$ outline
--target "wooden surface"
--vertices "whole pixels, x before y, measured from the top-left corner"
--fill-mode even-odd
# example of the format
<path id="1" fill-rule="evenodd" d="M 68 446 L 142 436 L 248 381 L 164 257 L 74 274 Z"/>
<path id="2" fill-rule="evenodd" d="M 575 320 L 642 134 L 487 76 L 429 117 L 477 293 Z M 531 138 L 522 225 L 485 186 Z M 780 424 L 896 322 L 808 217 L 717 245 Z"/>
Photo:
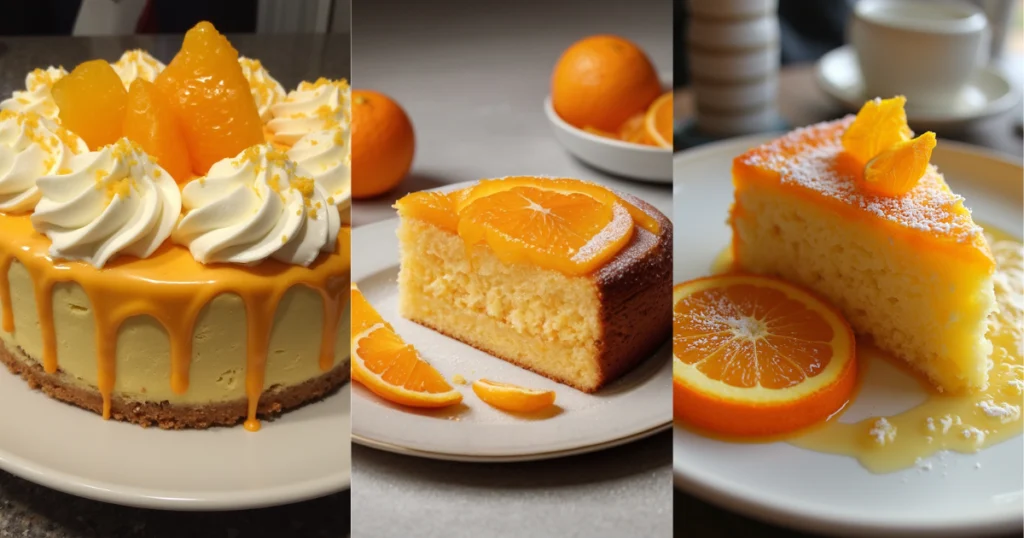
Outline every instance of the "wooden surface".
<path id="1" fill-rule="evenodd" d="M 348 491 L 307 502 L 261 510 L 196 513 L 167 512 L 129 508 L 78 498 L 43 487 L 0 471 L 0 537 L 51 538 L 121 537 L 132 538 L 165 538 L 186 536 L 239 537 L 287 537 L 334 538 L 349 535 L 350 496 Z M 125 49 L 143 48 L 167 64 L 180 47 L 181 36 L 162 35 L 156 36 L 94 37 L 0 37 L 0 99 L 24 87 L 25 74 L 37 67 L 62 64 L 69 71 L 82 61 L 99 58 L 115 61 Z M 303 80 L 314 80 L 320 76 L 333 78 L 348 77 L 351 63 L 349 34 L 323 35 L 248 35 L 228 36 L 240 54 L 259 59 L 272 75 L 288 90 Z M 98 416 L 82 412 L 82 420 L 102 420 Z M 16 432 L 0 432 L 0 435 L 12 435 Z M 11 375 L 3 368 L 0 375 Z"/>

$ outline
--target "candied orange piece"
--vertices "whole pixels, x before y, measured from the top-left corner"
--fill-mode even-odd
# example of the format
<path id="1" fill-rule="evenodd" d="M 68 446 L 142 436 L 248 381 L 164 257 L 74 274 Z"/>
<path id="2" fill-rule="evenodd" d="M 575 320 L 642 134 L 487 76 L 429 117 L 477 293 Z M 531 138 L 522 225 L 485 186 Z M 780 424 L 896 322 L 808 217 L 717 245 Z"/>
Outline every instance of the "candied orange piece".
<path id="1" fill-rule="evenodd" d="M 127 102 L 127 94 L 119 77 L 107 61 L 101 60 L 92 60 L 80 64 L 69 74 L 54 83 L 51 89 L 52 96 L 59 109 L 59 116 L 62 126 L 80 136 L 92 150 L 116 141 L 122 137 L 122 128 Z"/>
<path id="2" fill-rule="evenodd" d="M 123 130 L 124 136 L 137 143 L 165 170 L 179 183 L 188 182 L 191 177 L 191 165 L 184 137 L 178 121 L 165 96 L 152 83 L 142 79 L 136 79 L 130 86 Z"/>
<path id="3" fill-rule="evenodd" d="M 913 135 L 907 123 L 905 109 L 906 97 L 898 96 L 888 99 L 874 99 L 865 103 L 842 137 L 842 144 L 845 151 L 855 157 L 863 164 L 897 143 L 909 140 Z"/>
<path id="4" fill-rule="evenodd" d="M 866 191 L 883 196 L 902 196 L 911 190 L 926 173 L 930 158 L 936 143 L 935 133 L 929 131 L 911 140 L 901 142 L 882 152 L 867 163 L 864 173 L 864 186 Z"/>
<path id="5" fill-rule="evenodd" d="M 180 51 L 155 80 L 156 87 L 166 95 L 181 124 L 194 173 L 204 175 L 214 163 L 224 158 L 232 157 L 249 147 L 264 142 L 262 122 L 250 92 L 250 86 L 238 62 L 238 54 L 226 38 L 215 29 L 211 23 L 202 21 L 187 32 Z"/>

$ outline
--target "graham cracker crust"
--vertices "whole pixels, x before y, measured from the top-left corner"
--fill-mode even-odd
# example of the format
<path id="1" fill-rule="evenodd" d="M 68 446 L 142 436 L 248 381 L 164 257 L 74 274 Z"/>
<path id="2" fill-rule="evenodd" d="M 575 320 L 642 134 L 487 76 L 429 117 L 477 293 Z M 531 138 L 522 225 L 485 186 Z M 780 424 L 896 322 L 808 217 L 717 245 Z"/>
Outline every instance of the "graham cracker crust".
<path id="1" fill-rule="evenodd" d="M 137 424 L 144 427 L 155 426 L 165 429 L 204 429 L 215 426 L 232 426 L 243 422 L 247 417 L 247 402 L 245 398 L 234 401 L 205 405 L 183 404 L 171 404 L 167 402 L 139 402 L 123 398 L 115 394 L 111 403 L 111 417 L 116 420 Z M 71 383 L 60 370 L 55 374 L 46 373 L 39 362 L 31 358 L 19 347 L 13 351 L 0 341 L 0 361 L 13 373 L 21 376 L 32 389 L 36 389 L 53 398 L 102 415 L 102 397 L 98 390 L 79 387 Z M 349 380 L 350 370 L 348 360 L 328 372 L 295 386 L 280 389 L 272 387 L 264 392 L 260 399 L 257 414 L 260 419 L 272 418 L 286 410 L 293 409 L 320 399 L 334 392 Z"/>

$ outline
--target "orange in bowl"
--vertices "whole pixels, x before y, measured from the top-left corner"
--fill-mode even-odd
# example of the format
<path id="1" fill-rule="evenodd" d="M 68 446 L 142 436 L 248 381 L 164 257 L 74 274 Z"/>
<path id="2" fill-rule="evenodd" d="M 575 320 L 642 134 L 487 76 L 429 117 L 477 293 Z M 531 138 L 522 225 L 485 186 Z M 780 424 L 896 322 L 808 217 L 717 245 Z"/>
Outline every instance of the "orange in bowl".
<path id="1" fill-rule="evenodd" d="M 856 384 L 855 340 L 850 326 L 836 309 L 800 288 L 774 278 L 745 275 L 723 275 L 699 279 L 677 285 L 673 292 L 673 357 L 674 413 L 677 418 L 704 430 L 733 436 L 765 436 L 791 432 L 825 420 L 843 407 L 849 400 Z"/>
<path id="2" fill-rule="evenodd" d="M 642 49 L 627 39 L 611 35 L 597 35 L 582 39 L 569 47 L 562 55 L 556 64 L 551 78 L 551 97 L 554 110 L 566 122 L 580 129 L 589 127 L 604 132 L 617 132 L 626 120 L 638 113 L 643 112 L 662 92 L 660 81 L 652 64 Z"/>

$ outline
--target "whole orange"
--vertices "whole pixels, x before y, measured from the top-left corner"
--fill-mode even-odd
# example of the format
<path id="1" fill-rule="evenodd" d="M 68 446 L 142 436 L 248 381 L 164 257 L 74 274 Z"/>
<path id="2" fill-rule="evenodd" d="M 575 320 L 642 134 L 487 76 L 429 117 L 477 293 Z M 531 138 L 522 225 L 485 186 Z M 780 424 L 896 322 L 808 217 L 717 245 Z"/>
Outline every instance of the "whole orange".
<path id="1" fill-rule="evenodd" d="M 646 109 L 662 92 L 658 77 L 651 62 L 639 47 L 627 39 L 610 35 L 598 35 L 585 38 L 573 44 L 562 54 L 553 71 L 551 93 L 553 106 L 557 114 L 565 121 L 578 128 L 590 127 L 616 133 L 622 124 L 632 116 Z"/>
<path id="2" fill-rule="evenodd" d="M 384 94 L 369 90 L 353 90 L 351 131 L 352 149 L 352 197 L 358 199 L 377 196 L 395 187 L 409 171 L 415 151 L 415 137 L 412 124 L 408 116 L 398 103 Z"/>

